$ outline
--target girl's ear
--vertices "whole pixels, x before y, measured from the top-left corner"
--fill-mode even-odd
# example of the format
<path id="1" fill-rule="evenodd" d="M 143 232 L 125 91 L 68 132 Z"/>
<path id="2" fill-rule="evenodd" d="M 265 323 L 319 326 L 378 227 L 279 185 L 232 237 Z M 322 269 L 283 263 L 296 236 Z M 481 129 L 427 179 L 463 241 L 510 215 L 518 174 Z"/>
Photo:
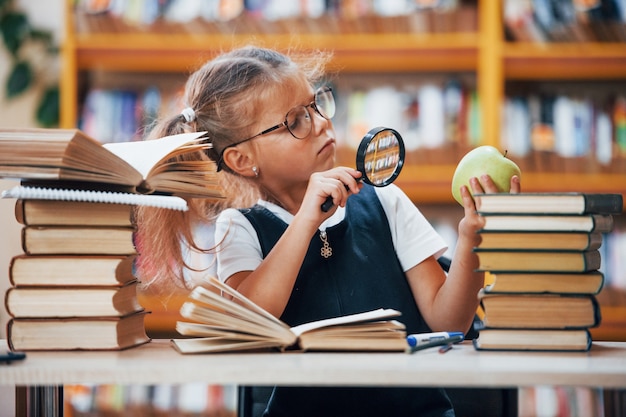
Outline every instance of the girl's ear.
<path id="1" fill-rule="evenodd" d="M 251 155 L 247 152 L 243 152 L 237 147 L 233 147 L 225 149 L 223 156 L 223 163 L 236 173 L 242 176 L 247 177 L 255 176 L 255 173 L 253 169 L 255 165 Z"/>

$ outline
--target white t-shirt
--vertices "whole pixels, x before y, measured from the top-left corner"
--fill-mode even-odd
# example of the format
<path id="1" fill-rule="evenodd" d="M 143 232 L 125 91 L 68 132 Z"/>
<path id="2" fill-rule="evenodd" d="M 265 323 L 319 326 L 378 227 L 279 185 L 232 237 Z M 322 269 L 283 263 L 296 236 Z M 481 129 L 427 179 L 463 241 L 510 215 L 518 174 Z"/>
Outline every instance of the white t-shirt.
<path id="1" fill-rule="evenodd" d="M 396 186 L 392 184 L 386 187 L 375 187 L 376 194 L 381 202 L 388 220 L 396 253 L 404 271 L 408 270 L 433 255 L 437 258 L 446 251 L 447 245 L 441 237 L 407 196 Z M 217 274 L 220 280 L 224 281 L 237 272 L 255 270 L 263 260 L 262 251 L 256 231 L 252 225 L 242 213 L 235 209 L 227 209 L 220 214 L 216 222 L 215 241 L 218 245 L 217 255 Z M 293 215 L 275 204 L 260 199 L 257 204 L 262 205 L 288 224 L 292 221 Z M 345 208 L 339 207 L 334 214 L 321 225 L 319 229 L 323 230 L 342 221 L 345 216 Z"/>
<path id="2" fill-rule="evenodd" d="M 204 280 L 209 277 L 217 277 L 216 266 L 217 261 L 213 250 L 209 250 L 214 247 L 215 228 L 215 224 L 211 222 L 205 223 L 197 223 L 192 226 L 192 236 L 195 243 L 202 251 L 192 247 L 185 240 L 181 241 L 181 248 L 185 263 L 189 268 L 183 266 L 183 277 L 185 282 L 188 287 L 193 287 Z"/>

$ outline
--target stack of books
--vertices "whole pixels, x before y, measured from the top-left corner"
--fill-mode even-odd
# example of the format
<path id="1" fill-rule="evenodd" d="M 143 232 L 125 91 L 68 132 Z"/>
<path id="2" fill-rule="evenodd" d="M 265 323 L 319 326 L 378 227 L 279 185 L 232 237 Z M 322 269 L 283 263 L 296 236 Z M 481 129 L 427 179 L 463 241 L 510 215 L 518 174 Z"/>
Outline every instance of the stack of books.
<path id="1" fill-rule="evenodd" d="M 480 291 L 479 298 L 485 315 L 478 326 L 479 336 L 473 342 L 477 350 L 537 350 L 586 351 L 590 349 L 592 341 L 589 329 L 600 324 L 601 312 L 596 297 L 604 285 L 604 275 L 600 270 L 603 235 L 613 230 L 613 215 L 623 213 L 623 199 L 621 194 L 552 193 L 522 193 L 518 194 L 481 194 L 475 196 L 476 209 L 486 222 L 480 232 L 482 242 L 474 249 L 479 259 L 479 271 L 490 272 L 493 282 Z"/>
<path id="2" fill-rule="evenodd" d="M 0 177 L 21 180 L 21 185 L 2 192 L 2 198 L 16 198 L 15 219 L 22 225 L 21 244 L 24 252 L 12 258 L 9 273 L 11 286 L 6 292 L 4 302 L 10 319 L 7 325 L 7 340 L 11 350 L 102 350 L 123 349 L 149 342 L 144 323 L 145 312 L 138 300 L 138 281 L 133 273 L 133 264 L 137 254 L 134 243 L 135 230 L 134 207 L 140 205 L 183 211 L 188 210 L 185 197 L 222 198 L 221 187 L 216 183 L 214 163 L 201 156 L 208 146 L 202 132 L 172 136 L 151 141 L 119 143 L 104 145 L 78 130 L 52 129 L 0 129 Z M 176 163 L 171 163 L 174 156 L 194 154 Z"/>
<path id="3" fill-rule="evenodd" d="M 11 318 L 7 325 L 7 339 L 12 350 L 61 350 L 76 349 L 91 350 L 122 349 L 148 342 L 144 324 L 144 311 L 137 298 L 138 281 L 133 274 L 133 262 L 136 255 L 133 239 L 132 206 L 121 204 L 30 199 L 17 199 L 15 212 L 17 221 L 23 225 L 21 239 L 24 253 L 13 257 L 9 269 L 10 286 L 5 295 L 5 307 Z"/>

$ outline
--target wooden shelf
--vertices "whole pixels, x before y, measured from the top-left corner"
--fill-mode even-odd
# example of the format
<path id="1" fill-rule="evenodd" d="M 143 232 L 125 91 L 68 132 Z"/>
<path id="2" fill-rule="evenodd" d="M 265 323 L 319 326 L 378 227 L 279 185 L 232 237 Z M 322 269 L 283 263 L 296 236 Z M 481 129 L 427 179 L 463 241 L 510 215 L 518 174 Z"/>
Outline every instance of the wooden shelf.
<path id="1" fill-rule="evenodd" d="M 504 62 L 504 72 L 506 79 L 520 79 L 525 80 L 550 79 L 554 80 L 575 79 L 626 79 L 626 44 L 618 43 L 516 43 L 509 42 L 503 45 L 502 53 Z"/>
<path id="2" fill-rule="evenodd" d="M 253 42 L 284 50 L 292 48 L 328 50 L 334 52 L 330 69 L 353 72 L 369 72 L 448 71 L 474 71 L 476 67 L 477 51 L 477 37 L 476 33 L 416 34 L 302 34 L 295 37 L 290 34 L 269 34 L 257 39 L 246 34 L 238 35 L 204 34 L 200 35 L 182 34 L 170 34 L 131 33 L 123 35 L 123 43 L 118 34 L 77 34 L 74 49 L 79 70 L 99 69 L 112 71 L 185 72 L 196 68 L 206 60 L 223 50 Z"/>

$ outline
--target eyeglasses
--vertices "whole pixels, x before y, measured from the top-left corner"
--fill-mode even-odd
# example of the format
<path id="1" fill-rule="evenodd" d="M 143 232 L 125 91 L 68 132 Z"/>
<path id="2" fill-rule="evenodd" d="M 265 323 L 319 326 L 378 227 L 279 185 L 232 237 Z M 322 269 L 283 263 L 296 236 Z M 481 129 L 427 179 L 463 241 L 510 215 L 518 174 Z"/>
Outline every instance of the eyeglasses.
<path id="1" fill-rule="evenodd" d="M 250 137 L 227 146 L 221 152 L 218 164 L 218 171 L 222 166 L 224 151 L 229 148 L 275 131 L 285 126 L 290 134 L 297 139 L 304 139 L 311 133 L 312 127 L 312 117 L 308 109 L 310 106 L 318 114 L 325 119 L 329 120 L 334 116 L 336 108 L 334 98 L 331 87 L 325 86 L 320 88 L 316 91 L 312 102 L 307 105 L 300 105 L 295 107 L 288 111 L 283 122 L 264 130 L 261 132 Z"/>

